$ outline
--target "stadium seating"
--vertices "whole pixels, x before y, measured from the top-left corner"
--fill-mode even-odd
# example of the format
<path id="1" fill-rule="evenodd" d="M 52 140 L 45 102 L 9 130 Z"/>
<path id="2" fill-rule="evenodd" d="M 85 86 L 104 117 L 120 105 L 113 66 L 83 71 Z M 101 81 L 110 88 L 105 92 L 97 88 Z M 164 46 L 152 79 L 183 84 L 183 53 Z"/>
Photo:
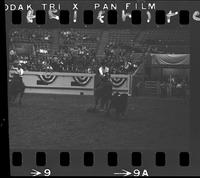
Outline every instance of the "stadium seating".
<path id="1" fill-rule="evenodd" d="M 190 35 L 189 30 L 181 29 L 155 29 L 151 30 L 146 30 L 142 32 L 141 33 L 139 38 L 138 41 L 143 43 L 156 44 L 162 43 L 165 44 L 170 44 L 174 43 L 177 44 L 181 44 L 188 43 Z"/>
<path id="2" fill-rule="evenodd" d="M 25 70 L 44 71 L 48 69 L 59 72 L 95 72 L 99 66 L 101 58 L 106 59 L 107 65 L 115 70 L 116 73 L 126 73 L 123 67 L 126 62 L 128 62 L 132 65 L 137 66 L 143 62 L 145 52 L 158 53 L 176 53 L 178 54 L 189 53 L 189 29 L 167 29 L 153 28 L 155 29 L 142 30 L 138 28 L 130 29 L 73 29 L 19 29 L 14 29 L 9 33 L 10 43 L 10 50 L 15 50 L 15 55 L 10 56 L 10 65 L 14 60 L 18 60 L 22 61 Z M 134 72 L 136 68 L 132 67 L 131 71 L 127 72 Z"/>
<path id="3" fill-rule="evenodd" d="M 127 29 L 128 30 L 124 30 L 120 29 L 122 30 L 109 30 L 109 43 L 122 44 L 130 45 L 130 46 L 134 44 L 136 38 L 140 31 L 137 29 L 132 30 L 134 31 Z"/>

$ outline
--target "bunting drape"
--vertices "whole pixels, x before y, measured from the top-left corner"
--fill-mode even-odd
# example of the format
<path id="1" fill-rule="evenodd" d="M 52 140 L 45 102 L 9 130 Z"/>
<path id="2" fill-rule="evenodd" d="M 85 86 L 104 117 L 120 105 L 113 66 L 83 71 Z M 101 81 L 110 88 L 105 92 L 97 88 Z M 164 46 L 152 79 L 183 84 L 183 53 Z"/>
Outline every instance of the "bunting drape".
<path id="1" fill-rule="evenodd" d="M 172 66 L 177 65 L 189 65 L 190 63 L 190 54 L 151 54 L 152 58 L 152 64 L 155 65 L 174 65 Z"/>

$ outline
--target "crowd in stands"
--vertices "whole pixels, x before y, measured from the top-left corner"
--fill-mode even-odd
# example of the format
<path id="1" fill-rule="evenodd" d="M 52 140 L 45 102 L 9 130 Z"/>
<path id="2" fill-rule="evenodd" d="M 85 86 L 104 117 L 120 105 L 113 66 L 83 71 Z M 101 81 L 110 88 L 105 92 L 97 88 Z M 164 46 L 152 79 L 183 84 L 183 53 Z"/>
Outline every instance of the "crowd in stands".
<path id="1" fill-rule="evenodd" d="M 129 73 L 133 73 L 137 68 L 141 62 L 135 61 L 133 55 L 138 52 L 136 47 L 134 51 L 132 46 L 128 45 L 119 44 L 115 45 L 109 43 L 105 48 L 105 55 L 102 60 L 96 57 L 97 48 L 99 40 L 99 36 L 98 31 L 92 33 L 88 33 L 79 31 L 67 30 L 63 31 L 59 31 L 57 36 L 53 36 L 53 32 L 50 31 L 49 33 L 42 31 L 42 32 L 35 30 L 36 31 L 26 30 L 16 30 L 11 33 L 10 40 L 13 44 L 19 42 L 18 49 L 27 47 L 28 41 L 32 46 L 32 53 L 28 52 L 27 54 L 18 54 L 14 48 L 16 47 L 11 48 L 10 60 L 10 64 L 16 60 L 20 61 L 23 68 L 28 71 L 45 71 L 64 72 L 87 73 L 95 73 L 98 69 L 101 64 L 101 61 L 104 60 L 106 66 L 109 67 L 111 73 L 125 74 Z M 22 47 L 19 46 L 24 42 L 27 43 Z M 56 37 L 58 44 L 55 45 Z M 54 49 L 51 49 L 51 46 L 54 46 Z"/>
<path id="2" fill-rule="evenodd" d="M 21 28 L 19 29 L 15 29 L 9 33 L 10 37 L 9 35 L 10 39 L 10 42 L 27 42 L 31 43 L 38 42 L 36 43 L 45 42 L 52 42 L 54 37 L 53 36 L 53 32 L 48 30 L 43 30 L 45 29 L 41 30 L 37 29 L 38 30 L 26 29 Z"/>
<path id="3" fill-rule="evenodd" d="M 71 50 L 70 52 L 69 48 L 64 50 L 59 51 L 54 55 L 50 55 L 24 56 L 20 56 L 14 55 L 16 56 L 11 57 L 13 62 L 16 60 L 20 62 L 24 70 L 29 71 L 39 71 L 44 72 L 48 71 L 55 72 L 72 72 L 83 73 L 87 72 L 87 71 L 89 67 L 94 68 L 96 64 L 96 61 L 94 57 L 93 59 L 93 53 L 88 54 L 88 53 L 84 51 L 83 54 L 76 56 L 78 55 L 73 55 Z M 10 64 L 12 65 L 12 61 Z"/>
<path id="4" fill-rule="evenodd" d="M 107 56 L 106 58 L 99 60 L 95 57 L 95 53 L 92 51 L 88 52 L 87 48 L 83 50 L 82 48 L 77 51 L 83 51 L 79 54 L 74 55 L 71 53 L 73 52 L 68 49 L 64 49 L 56 53 L 58 54 L 51 56 L 16 56 L 16 55 L 12 57 L 14 62 L 15 60 L 20 61 L 21 64 L 24 70 L 29 71 L 46 71 L 58 72 L 91 73 L 95 73 L 101 65 L 101 61 L 104 60 L 106 66 L 109 67 L 111 73 L 116 74 L 124 74 L 133 73 L 137 68 L 139 64 L 138 63 L 134 63 L 130 60 L 126 60 L 126 58 L 121 57 L 117 60 L 113 57 Z"/>
<path id="5" fill-rule="evenodd" d="M 137 53 L 135 52 L 139 52 L 135 50 L 138 50 L 132 46 L 121 43 L 120 44 L 116 44 L 112 42 L 111 42 L 105 46 L 105 55 L 107 60 L 107 64 L 109 68 L 110 67 L 112 71 L 112 73 L 133 73 L 138 67 L 142 62 L 143 56 L 141 53 Z M 136 54 L 137 54 L 139 55 L 137 56 Z"/>
<path id="6" fill-rule="evenodd" d="M 86 34 L 82 34 L 78 32 L 70 30 L 62 31 L 57 31 L 57 35 L 53 34 L 54 32 L 50 30 L 49 31 L 50 34 L 46 34 L 43 29 L 39 31 L 37 30 L 16 30 L 11 33 L 10 38 L 14 49 L 11 49 L 10 62 L 11 64 L 15 60 L 20 61 L 24 69 L 30 71 L 43 71 L 66 72 L 80 72 L 78 73 L 86 72 L 89 67 L 93 68 L 96 63 L 95 56 L 95 45 L 98 39 L 90 36 Z M 20 43 L 27 42 L 31 43 L 33 47 L 33 51 L 28 53 L 18 54 L 15 49 L 16 49 L 16 45 L 13 45 L 15 41 L 16 42 Z M 42 42 L 42 46 L 38 45 Z M 17 49 L 24 48 L 25 47 L 20 47 Z M 54 38 L 54 41 L 49 39 Z M 88 46 L 89 43 L 92 46 Z"/>
<path id="7" fill-rule="evenodd" d="M 23 29 L 15 29 L 10 34 L 10 40 L 11 44 L 10 51 L 10 65 L 15 60 L 20 61 L 24 69 L 28 71 L 44 71 L 65 72 L 88 73 L 95 73 L 100 65 L 102 59 L 96 56 L 102 33 L 100 30 L 74 29 L 65 30 Z M 144 60 L 144 56 L 147 50 L 153 53 L 166 53 L 175 48 L 170 48 L 170 45 L 150 45 L 145 43 L 157 34 L 155 32 L 151 32 L 149 36 L 146 32 L 143 35 L 144 40 L 139 43 L 133 43 L 133 40 L 129 43 L 123 42 L 119 33 L 117 37 L 118 30 L 115 35 L 111 39 L 115 41 L 109 41 L 105 47 L 103 60 L 106 62 L 106 66 L 110 68 L 110 72 L 121 74 L 133 73 Z M 129 41 L 129 31 L 121 32 L 122 37 Z M 139 32 L 139 30 L 130 37 L 136 38 Z M 159 36 L 163 36 L 162 32 Z"/>

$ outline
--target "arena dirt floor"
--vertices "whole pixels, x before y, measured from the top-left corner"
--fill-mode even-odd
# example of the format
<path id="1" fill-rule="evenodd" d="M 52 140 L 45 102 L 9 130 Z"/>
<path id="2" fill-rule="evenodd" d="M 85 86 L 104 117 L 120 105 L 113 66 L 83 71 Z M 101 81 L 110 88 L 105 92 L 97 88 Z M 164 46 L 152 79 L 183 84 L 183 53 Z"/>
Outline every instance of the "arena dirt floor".
<path id="1" fill-rule="evenodd" d="M 29 94 L 25 94 L 24 97 L 22 107 L 11 106 L 9 109 L 9 128 L 10 148 L 15 149 L 91 149 L 157 149 L 162 150 L 169 149 L 175 149 L 179 150 L 188 149 L 189 145 L 189 129 L 190 125 L 189 108 L 189 104 L 185 103 L 182 99 L 170 98 L 142 97 L 129 97 L 128 109 L 125 118 L 106 117 L 103 113 L 89 113 L 85 111 L 93 105 L 93 96 L 87 96 L 55 95 Z"/>

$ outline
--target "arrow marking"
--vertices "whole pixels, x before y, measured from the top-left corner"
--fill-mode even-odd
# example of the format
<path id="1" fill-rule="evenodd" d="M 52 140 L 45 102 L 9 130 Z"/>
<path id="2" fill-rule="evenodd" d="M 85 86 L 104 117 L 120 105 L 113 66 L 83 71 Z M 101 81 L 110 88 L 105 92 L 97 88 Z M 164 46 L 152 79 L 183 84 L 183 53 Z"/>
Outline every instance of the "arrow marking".
<path id="1" fill-rule="evenodd" d="M 42 173 L 34 169 L 31 170 L 33 171 L 29 173 L 33 176 L 37 176 L 41 174 Z"/>
<path id="2" fill-rule="evenodd" d="M 114 173 L 115 175 L 119 175 L 128 176 L 132 174 L 132 173 L 124 169 L 121 170 L 124 172 L 118 173 Z"/>

